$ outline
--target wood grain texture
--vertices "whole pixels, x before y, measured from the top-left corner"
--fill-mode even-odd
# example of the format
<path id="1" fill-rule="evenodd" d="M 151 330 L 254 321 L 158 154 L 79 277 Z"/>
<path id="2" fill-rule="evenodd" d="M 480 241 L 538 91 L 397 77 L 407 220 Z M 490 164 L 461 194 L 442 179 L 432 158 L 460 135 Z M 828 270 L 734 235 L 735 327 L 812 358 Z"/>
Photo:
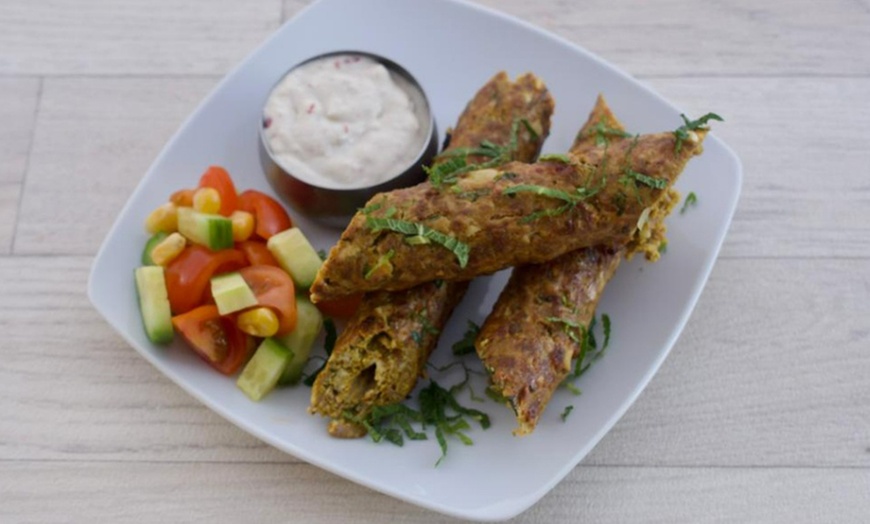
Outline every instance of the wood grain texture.
<path id="1" fill-rule="evenodd" d="M 686 328 L 667 361 L 634 406 L 586 460 L 593 464 L 659 465 L 800 466 L 870 466 L 870 351 L 870 264 L 865 260 L 720 259 Z"/>
<path id="2" fill-rule="evenodd" d="M 16 224 L 21 188 L 24 177 L 31 144 L 40 84 L 39 79 L 25 78 L 0 78 L 0 253 L 5 254 L 11 252 L 12 241 Z"/>
<path id="3" fill-rule="evenodd" d="M 679 104 L 692 116 L 714 111 L 726 118 L 725 124 L 715 126 L 715 133 L 737 152 L 744 166 L 744 183 L 738 208 L 722 253 L 722 257 L 870 257 L 870 177 L 866 168 L 870 162 L 870 112 L 858 108 L 870 107 L 870 79 L 850 79 L 780 78 L 774 79 L 718 78 L 714 79 L 652 79 L 649 83 L 667 98 Z M 700 201 L 715 196 L 698 194 Z"/>
<path id="4" fill-rule="evenodd" d="M 73 520 L 77 521 L 120 522 L 147 520 L 157 514 L 167 522 L 295 522 L 335 524 L 369 522 L 434 523 L 461 522 L 342 481 L 326 472 L 304 464 L 254 464 L 186 463 L 162 464 L 35 462 L 2 464 L 9 475 L 0 476 L 0 490 L 4 495 L 4 504 L 0 506 L 0 518 L 8 522 Z M 704 522 L 814 523 L 818 522 L 865 523 L 866 498 L 870 488 L 870 469 L 791 468 L 764 470 L 753 468 L 652 468 L 578 467 L 540 503 L 514 519 L 512 523 L 599 522 L 641 523 Z"/>
<path id="5" fill-rule="evenodd" d="M 5 0 L 0 6 L 0 73 L 23 75 L 203 75 L 223 74 L 277 28 L 281 10 L 280 0 L 259 0 L 255 2 L 239 2 L 232 0 L 195 0 L 180 2 L 169 0 L 140 0 L 128 2 L 109 2 L 101 0 L 58 0 L 34 2 L 27 0 Z"/>
<path id="6" fill-rule="evenodd" d="M 741 156 L 745 171 L 741 201 L 720 258 L 693 316 L 663 367 L 627 414 L 567 479 L 515 522 L 866 522 L 870 509 L 870 344 L 870 112 L 870 5 L 867 0 L 661 1 L 480 1 L 550 30 L 640 77 L 691 115 L 715 110 L 728 120 L 714 130 Z M 447 522 L 451 519 L 381 495 L 301 462 L 244 433 L 190 397 L 139 356 L 94 312 L 84 293 L 94 251 L 137 182 L 181 122 L 225 74 L 283 22 L 311 3 L 307 0 L 231 1 L 105 0 L 0 1 L 0 283 L 0 521 L 151 521 L 156 513 L 168 521 Z"/>
<path id="7" fill-rule="evenodd" d="M 292 18 L 303 9 L 312 3 L 310 0 L 283 0 L 282 5 L 282 21 L 286 21 Z"/>
<path id="8" fill-rule="evenodd" d="M 853 0 L 833 0 L 822 5 L 812 0 L 780 1 L 727 0 L 712 2 L 688 2 L 677 0 L 611 2 L 607 0 L 535 2 L 481 0 L 481 4 L 501 10 L 545 28 L 582 46 L 635 75 L 674 76 L 728 76 L 737 75 L 780 76 L 869 75 L 870 71 L 870 16 L 865 6 Z"/>
<path id="9" fill-rule="evenodd" d="M 218 78 L 186 79 L 157 78 L 139 79 L 48 78 L 44 82 L 41 105 L 35 133 L 26 187 L 22 199 L 17 232 L 13 250 L 17 254 L 94 254 L 123 205 L 153 160 L 181 123 L 217 82 Z"/>
<path id="10" fill-rule="evenodd" d="M 24 175 L 31 143 L 36 114 L 36 107 L 40 84 L 40 80 L 33 78 L 0 78 L 0 184 L 17 184 L 21 182 Z"/>

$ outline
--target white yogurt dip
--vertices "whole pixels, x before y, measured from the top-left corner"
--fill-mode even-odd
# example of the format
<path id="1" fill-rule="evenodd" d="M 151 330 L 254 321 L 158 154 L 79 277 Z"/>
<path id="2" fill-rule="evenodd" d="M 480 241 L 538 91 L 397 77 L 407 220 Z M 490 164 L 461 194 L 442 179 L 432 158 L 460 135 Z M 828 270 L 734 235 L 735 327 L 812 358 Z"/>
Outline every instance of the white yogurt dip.
<path id="1" fill-rule="evenodd" d="M 405 78 L 388 70 L 384 65 L 367 56 L 347 54 L 329 56 L 306 63 L 290 71 L 272 91 L 264 109 L 264 134 L 273 158 L 287 172 L 314 185 L 332 188 L 356 188 L 374 185 L 397 176 L 416 160 L 427 140 L 428 122 L 424 121 L 423 94 Z"/>

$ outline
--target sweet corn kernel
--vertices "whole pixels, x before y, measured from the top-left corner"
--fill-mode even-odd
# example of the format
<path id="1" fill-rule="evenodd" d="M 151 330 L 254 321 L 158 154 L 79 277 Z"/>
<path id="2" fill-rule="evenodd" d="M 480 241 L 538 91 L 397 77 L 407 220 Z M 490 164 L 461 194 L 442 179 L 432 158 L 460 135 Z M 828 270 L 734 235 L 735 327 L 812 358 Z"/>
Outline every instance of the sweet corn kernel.
<path id="1" fill-rule="evenodd" d="M 258 337 L 269 337 L 277 333 L 279 326 L 279 322 L 276 314 L 270 309 L 266 307 L 257 307 L 244 312 L 238 315 L 237 320 L 237 325 L 240 330 L 250 335 Z"/>
<path id="2" fill-rule="evenodd" d="M 180 233 L 174 232 L 154 247 L 151 252 L 151 258 L 155 264 L 165 267 L 183 251 L 186 245 L 186 239 Z"/>
<path id="3" fill-rule="evenodd" d="M 161 232 L 171 233 L 177 231 L 177 207 L 171 203 L 164 203 L 149 214 L 145 221 L 145 227 L 148 233 L 153 234 Z"/>
<path id="4" fill-rule="evenodd" d="M 215 214 L 219 212 L 221 205 L 220 195 L 216 189 L 207 187 L 197 189 L 193 196 L 193 208 L 197 211 L 203 213 Z"/>
<path id="5" fill-rule="evenodd" d="M 232 223 L 233 240 L 237 242 L 245 241 L 253 234 L 254 228 L 254 216 L 250 213 L 243 211 L 234 211 L 230 216 Z"/>

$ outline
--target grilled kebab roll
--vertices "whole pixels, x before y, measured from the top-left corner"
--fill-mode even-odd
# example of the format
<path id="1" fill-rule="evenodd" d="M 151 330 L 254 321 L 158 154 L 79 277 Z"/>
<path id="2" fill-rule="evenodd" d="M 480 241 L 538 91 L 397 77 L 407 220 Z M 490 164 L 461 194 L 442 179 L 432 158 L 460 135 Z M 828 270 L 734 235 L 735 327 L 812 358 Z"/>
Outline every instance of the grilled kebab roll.
<path id="1" fill-rule="evenodd" d="M 314 383 L 309 411 L 333 418 L 328 427 L 329 434 L 338 437 L 358 437 L 365 434 L 364 427 L 346 420 L 350 417 L 363 417 L 376 405 L 386 405 L 403 401 L 415 386 L 418 377 L 424 373 L 426 360 L 437 343 L 438 336 L 454 307 L 465 293 L 467 282 L 431 282 L 397 292 L 379 291 L 368 293 L 337 341 L 329 361 Z M 548 135 L 554 103 L 543 83 L 532 74 L 523 75 L 513 83 L 503 71 L 486 83 L 466 107 L 450 137 L 448 148 L 436 161 L 436 165 L 459 158 L 449 152 L 471 152 L 487 142 L 507 146 L 517 137 L 513 158 L 520 161 L 532 161 L 536 159 L 544 139 Z M 466 165 L 493 160 L 485 156 L 469 154 L 461 157 Z M 517 122 L 523 122 L 523 128 L 515 127 Z"/>
<path id="2" fill-rule="evenodd" d="M 657 258 L 665 229 L 662 221 L 680 198 L 674 189 L 670 189 L 654 205 L 645 223 L 636 231 L 628 245 L 598 246 L 570 252 L 546 263 L 516 267 L 474 342 L 476 350 L 490 374 L 491 388 L 509 403 L 516 415 L 518 427 L 513 434 L 520 435 L 531 433 L 556 389 L 570 373 L 573 360 L 579 357 L 580 347 L 577 340 L 583 333 L 576 326 L 589 327 L 604 288 L 627 253 L 646 252 L 649 259 Z M 577 159 L 592 164 L 604 162 L 605 151 L 620 141 L 632 140 L 600 95 L 586 124 L 576 138 L 571 150 Z"/>
<path id="3" fill-rule="evenodd" d="M 676 133 L 643 134 L 635 139 L 610 142 L 597 164 L 591 164 L 570 155 L 533 164 L 514 162 L 498 167 L 473 171 L 437 186 L 426 184 L 376 195 L 352 220 L 322 266 L 311 289 L 313 302 L 364 291 L 405 289 L 432 280 L 461 281 L 516 265 L 545 262 L 582 247 L 626 244 L 638 224 L 647 220 L 651 209 L 663 195 L 691 157 L 701 152 L 705 129 L 691 132 L 688 140 L 677 141 Z"/>

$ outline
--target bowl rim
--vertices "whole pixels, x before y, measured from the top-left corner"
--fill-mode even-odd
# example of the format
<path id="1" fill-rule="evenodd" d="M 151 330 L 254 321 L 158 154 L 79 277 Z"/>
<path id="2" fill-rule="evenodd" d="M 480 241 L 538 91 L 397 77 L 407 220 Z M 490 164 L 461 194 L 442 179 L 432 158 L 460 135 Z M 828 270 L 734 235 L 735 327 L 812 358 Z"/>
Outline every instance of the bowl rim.
<path id="1" fill-rule="evenodd" d="M 322 191 L 333 191 L 339 193 L 370 190 L 390 183 L 405 176 L 410 172 L 426 162 L 425 156 L 430 149 L 433 134 L 437 132 L 435 118 L 429 97 L 421 84 L 407 69 L 397 62 L 385 56 L 367 51 L 341 49 L 318 54 L 296 63 L 283 72 L 272 85 L 261 105 L 262 109 L 259 116 L 258 132 L 260 144 L 272 163 L 280 169 L 283 174 L 292 178 L 300 183 Z M 422 101 L 426 124 L 425 132 L 420 134 L 421 138 L 419 147 L 412 161 L 395 174 L 383 180 L 367 185 L 347 187 L 339 187 L 324 185 L 313 182 L 306 177 L 301 177 L 290 170 L 273 154 L 268 139 L 265 134 L 264 115 L 265 107 L 276 87 L 294 70 L 304 65 L 314 61 L 341 55 L 365 56 L 385 66 L 391 74 L 397 74 L 407 81 L 411 87 L 418 92 Z"/>

